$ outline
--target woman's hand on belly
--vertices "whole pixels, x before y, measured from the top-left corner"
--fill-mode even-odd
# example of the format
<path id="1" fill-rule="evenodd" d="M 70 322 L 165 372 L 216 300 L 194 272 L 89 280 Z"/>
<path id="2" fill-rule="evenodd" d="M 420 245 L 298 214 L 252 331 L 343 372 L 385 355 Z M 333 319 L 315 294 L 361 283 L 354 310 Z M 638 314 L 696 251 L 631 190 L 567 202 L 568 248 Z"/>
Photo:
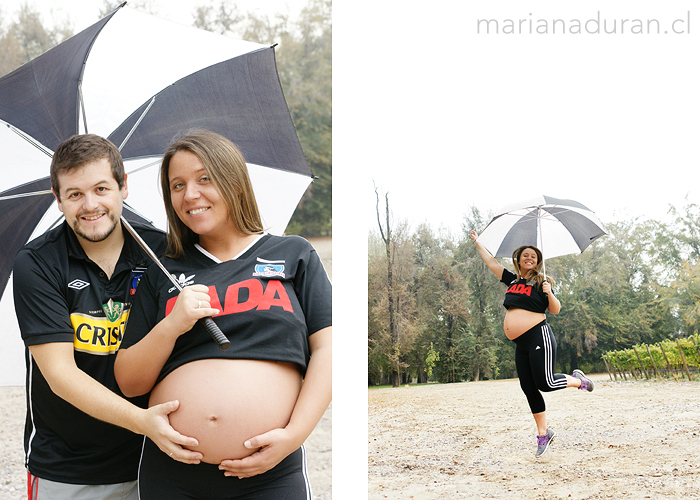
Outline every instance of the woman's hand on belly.
<path id="1" fill-rule="evenodd" d="M 331 391 L 332 327 L 328 327 L 312 334 L 309 338 L 311 356 L 304 381 L 289 422 L 284 428 L 276 428 L 245 440 L 245 448 L 258 450 L 252 454 L 239 460 L 223 460 L 219 467 L 226 476 L 248 477 L 263 473 L 275 466 L 305 442 L 327 409 L 331 399 Z"/>
<path id="2" fill-rule="evenodd" d="M 273 468 L 298 448 L 295 439 L 287 429 L 278 428 L 251 438 L 244 443 L 247 449 L 258 449 L 253 454 L 242 459 L 232 460 L 223 460 L 218 468 L 224 471 L 225 476 L 244 478 L 261 474 Z"/>

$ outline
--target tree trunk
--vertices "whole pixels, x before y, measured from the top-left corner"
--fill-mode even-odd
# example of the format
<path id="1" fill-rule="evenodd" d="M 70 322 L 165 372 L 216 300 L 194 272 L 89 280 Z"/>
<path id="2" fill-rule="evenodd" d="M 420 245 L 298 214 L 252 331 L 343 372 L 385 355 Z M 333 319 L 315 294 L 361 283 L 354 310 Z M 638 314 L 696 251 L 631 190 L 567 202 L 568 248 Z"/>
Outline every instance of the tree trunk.
<path id="1" fill-rule="evenodd" d="M 392 236 L 390 224 L 390 214 L 388 198 L 388 192 L 385 196 L 386 231 L 383 230 L 379 213 L 379 194 L 375 186 L 375 193 L 377 197 L 377 202 L 376 211 L 380 234 L 385 245 L 387 260 L 387 284 L 388 300 L 390 337 L 394 353 L 396 357 L 395 362 L 395 366 L 392 375 L 392 383 L 393 387 L 400 387 L 400 355 L 398 349 L 399 336 L 396 318 L 397 316 L 396 312 L 395 295 L 393 280 Z"/>
<path id="2" fill-rule="evenodd" d="M 578 358 L 576 352 L 575 351 L 571 352 L 570 359 L 570 369 L 572 373 L 574 371 L 573 370 L 578 368 Z"/>

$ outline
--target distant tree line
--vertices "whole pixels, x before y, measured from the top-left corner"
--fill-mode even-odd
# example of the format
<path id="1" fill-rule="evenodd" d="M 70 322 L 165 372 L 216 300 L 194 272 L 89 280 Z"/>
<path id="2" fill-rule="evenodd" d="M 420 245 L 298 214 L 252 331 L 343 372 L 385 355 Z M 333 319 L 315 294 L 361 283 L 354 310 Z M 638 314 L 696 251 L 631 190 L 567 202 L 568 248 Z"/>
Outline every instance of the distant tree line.
<path id="1" fill-rule="evenodd" d="M 492 217 L 474 207 L 464 216 L 460 234 L 452 234 L 424 223 L 412 230 L 406 221 L 383 217 L 390 206 L 386 203 L 377 203 L 379 227 L 369 233 L 368 252 L 368 385 L 401 384 L 426 381 L 453 382 L 515 377 L 514 343 L 506 339 L 502 327 L 505 311 L 502 305 L 505 288 L 482 262 L 469 235 L 470 229 L 480 233 Z M 608 351 L 630 348 L 637 343 L 653 343 L 697 333 L 700 329 L 700 206 L 689 204 L 679 210 L 671 206 L 672 223 L 637 219 L 605 223 L 607 235 L 598 239 L 580 255 L 561 256 L 547 261 L 547 274 L 556 279 L 555 293 L 563 305 L 559 315 L 546 314 L 558 341 L 558 371 L 569 373 L 576 367 L 589 371 L 606 371 L 601 355 Z M 391 248 L 387 252 L 387 243 L 379 230 L 380 225 L 385 233 L 387 224 L 391 225 Z M 509 258 L 500 261 L 507 269 L 514 270 Z M 389 323 L 391 301 L 394 329 Z M 390 266 L 392 283 L 387 282 Z"/>
<path id="2" fill-rule="evenodd" d="M 331 0 L 310 0 L 294 20 L 287 14 L 272 16 L 241 12 L 233 1 L 219 0 L 218 4 L 199 6 L 193 10 L 195 27 L 234 37 L 265 44 L 277 44 L 276 53 L 278 72 L 294 124 L 304 152 L 313 173 L 317 177 L 304 195 L 287 228 L 287 234 L 298 234 L 308 237 L 332 235 L 331 193 L 332 173 L 331 135 L 332 131 L 331 57 L 332 51 Z M 0 77 L 8 73 L 73 35 L 75 29 L 69 19 L 51 19 L 51 29 L 44 24 L 42 13 L 29 2 L 24 2 L 16 13 L 8 13 L 0 7 Z M 158 16 L 157 8 L 148 0 L 133 1 L 128 5 Z M 121 3 L 113 0 L 103 0 L 100 17 L 109 13 Z"/>

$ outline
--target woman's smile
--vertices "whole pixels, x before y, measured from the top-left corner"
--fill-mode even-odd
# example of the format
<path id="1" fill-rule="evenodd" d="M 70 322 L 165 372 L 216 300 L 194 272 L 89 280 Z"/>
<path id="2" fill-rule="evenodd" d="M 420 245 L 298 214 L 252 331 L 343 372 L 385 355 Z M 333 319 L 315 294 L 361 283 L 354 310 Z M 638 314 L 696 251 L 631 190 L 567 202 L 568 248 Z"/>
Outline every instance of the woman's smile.
<path id="1" fill-rule="evenodd" d="M 210 207 L 204 207 L 200 208 L 196 208 L 188 211 L 189 214 L 192 215 L 196 215 L 204 212 L 208 210 L 209 210 Z"/>

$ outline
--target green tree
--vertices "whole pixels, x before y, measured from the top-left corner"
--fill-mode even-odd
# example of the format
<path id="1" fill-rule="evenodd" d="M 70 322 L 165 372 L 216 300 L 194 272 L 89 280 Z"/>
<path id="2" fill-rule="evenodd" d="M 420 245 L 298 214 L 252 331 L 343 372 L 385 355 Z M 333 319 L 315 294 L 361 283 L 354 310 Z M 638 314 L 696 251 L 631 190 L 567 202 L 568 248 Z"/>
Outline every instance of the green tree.
<path id="1" fill-rule="evenodd" d="M 392 386 L 397 387 L 406 376 L 407 358 L 412 349 L 413 340 L 416 331 L 415 310 L 415 297 L 410 289 L 414 271 L 413 257 L 414 252 L 407 222 L 403 220 L 396 223 L 391 215 L 388 193 L 384 197 L 384 207 L 380 209 L 380 196 L 377 188 L 377 216 L 380 244 L 375 246 L 370 240 L 370 250 L 380 248 L 379 255 L 370 251 L 368 267 L 378 273 L 377 277 L 369 280 L 371 284 L 377 284 L 376 297 L 370 297 L 369 312 L 373 318 L 369 324 L 377 329 L 369 332 L 368 345 L 370 357 L 379 361 L 379 378 L 384 379 L 383 363 L 389 362 Z"/>
<path id="2" fill-rule="evenodd" d="M 700 297 L 699 293 L 700 271 L 700 205 L 686 203 L 682 208 L 671 207 L 669 212 L 675 219 L 673 224 L 658 224 L 655 229 L 656 235 L 653 248 L 654 252 L 652 260 L 665 263 L 663 278 L 669 284 L 662 297 L 664 305 L 671 310 L 678 323 L 676 330 L 678 336 L 685 336 L 698 331 L 698 324 L 700 320 Z"/>
<path id="3" fill-rule="evenodd" d="M 435 350 L 432 341 L 429 347 L 425 362 L 426 367 L 425 370 L 427 377 L 428 382 L 432 377 L 436 362 L 440 360 L 439 352 Z"/>
<path id="4" fill-rule="evenodd" d="M 502 372 L 510 376 L 514 367 L 513 358 L 502 357 L 506 365 L 500 367 L 497 354 L 505 339 L 502 326 L 505 311 L 502 306 L 504 287 L 484 263 L 469 235 L 471 229 L 479 233 L 487 226 L 487 220 L 476 207 L 471 207 L 470 213 L 464 216 L 462 227 L 462 237 L 459 245 L 458 258 L 461 263 L 465 280 L 471 293 L 464 298 L 469 301 L 470 319 L 463 332 L 462 343 L 469 359 L 473 380 L 478 380 L 482 377 L 495 378 Z M 504 261 L 504 267 L 509 264 Z"/>
<path id="5" fill-rule="evenodd" d="M 413 251 L 406 221 L 400 221 L 392 230 L 391 257 L 393 278 L 391 288 L 389 285 L 387 271 L 389 261 L 386 252 L 386 245 L 377 233 L 373 233 L 370 238 L 368 260 L 369 277 L 368 312 L 368 369 L 371 384 L 390 383 L 396 387 L 408 376 L 410 363 L 406 360 L 411 357 L 416 332 L 415 309 L 415 296 L 409 291 L 412 275 L 412 263 Z"/>
<path id="6" fill-rule="evenodd" d="M 672 304 L 677 307 L 678 318 L 682 321 L 683 327 L 683 336 L 700 332 L 700 263 L 692 263 L 685 261 L 679 271 L 678 278 L 671 286 L 669 292 L 669 296 L 673 298 Z"/>
<path id="7" fill-rule="evenodd" d="M 369 233 L 368 242 L 368 382 L 369 386 L 383 383 L 386 374 L 391 374 L 391 364 L 386 354 L 386 346 L 387 341 L 386 326 L 388 322 L 388 316 L 386 296 L 386 265 L 384 260 L 385 250 L 378 232 L 374 231 Z"/>
<path id="8" fill-rule="evenodd" d="M 331 235 L 332 228 L 332 50 L 331 0 L 311 0 L 302 11 L 297 25 L 298 35 L 284 39 L 280 44 L 279 55 L 279 71 L 293 120 L 303 149 L 312 170 L 317 177 L 305 194 L 289 224 L 288 232 L 310 236 Z"/>
<path id="9" fill-rule="evenodd" d="M 0 76 L 7 74 L 22 65 L 25 61 L 20 45 L 19 41 L 14 30 L 10 28 L 4 29 L 5 21 L 2 10 L 0 12 Z"/>
<path id="10" fill-rule="evenodd" d="M 57 44 L 72 36 L 73 32 L 70 22 L 66 20 L 53 19 L 53 28 L 49 29 L 44 26 L 41 14 L 37 8 L 28 2 L 23 2 L 15 15 L 15 20 L 9 22 L 7 28 L 4 27 L 8 20 L 4 11 L 0 11 L 0 77 L 8 73 L 48 50 Z"/>
<path id="11" fill-rule="evenodd" d="M 433 346 L 442 354 L 435 368 L 437 379 L 442 382 L 456 382 L 464 379 L 466 367 L 465 359 L 460 343 L 460 337 L 469 315 L 466 305 L 467 288 L 454 257 L 454 244 L 449 237 L 436 235 L 427 224 L 421 224 L 413 235 L 415 271 L 413 290 L 415 295 L 418 315 L 417 320 L 418 335 L 414 344 L 415 355 L 412 359 L 419 365 L 418 373 L 424 371 L 424 363 L 429 351 L 429 346 Z"/>
<path id="12" fill-rule="evenodd" d="M 556 258 L 546 268 L 558 281 L 555 292 L 563 304 L 559 315 L 550 319 L 560 346 L 560 363 L 567 359 L 572 370 L 582 363 L 600 363 L 600 352 L 630 347 L 641 342 L 653 342 L 672 335 L 677 326 L 677 322 L 664 298 L 667 294 L 664 278 L 667 267 L 651 258 L 655 252 L 653 244 L 656 223 L 632 220 L 607 224 L 608 235 L 594 242 L 583 254 Z"/>

